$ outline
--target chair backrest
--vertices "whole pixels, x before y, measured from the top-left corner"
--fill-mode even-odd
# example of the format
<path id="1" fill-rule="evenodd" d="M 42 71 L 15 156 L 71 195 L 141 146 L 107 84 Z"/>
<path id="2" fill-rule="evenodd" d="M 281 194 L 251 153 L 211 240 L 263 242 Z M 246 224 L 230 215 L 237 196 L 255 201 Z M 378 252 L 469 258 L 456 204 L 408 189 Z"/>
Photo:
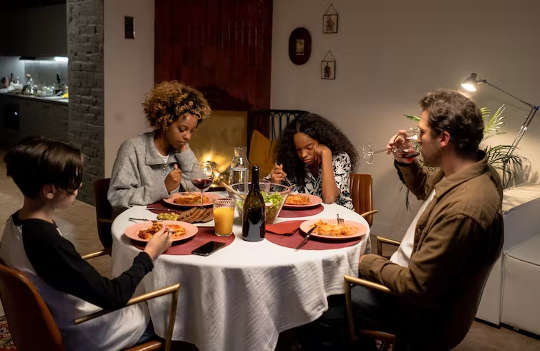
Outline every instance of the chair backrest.
<path id="1" fill-rule="evenodd" d="M 110 178 L 102 178 L 104 179 L 99 179 L 94 182 L 94 189 L 96 213 L 98 235 L 102 244 L 105 249 L 111 249 L 112 245 L 112 240 L 111 229 L 113 218 L 113 210 L 107 198 L 107 194 L 110 184 Z"/>
<path id="2" fill-rule="evenodd" d="M 26 276 L 19 271 L 7 266 L 2 262 L 0 265 L 0 296 L 4 310 L 6 314 L 8 324 L 11 335 L 18 351 L 43 350 L 47 350 L 56 351 L 65 350 L 60 332 L 47 306 L 36 289 Z"/>
<path id="3" fill-rule="evenodd" d="M 286 125 L 297 117 L 306 113 L 308 111 L 298 110 L 288 110 L 268 109 L 266 110 L 253 110 L 248 112 L 248 155 L 252 135 L 254 130 L 258 130 L 262 134 L 271 140 L 278 140 L 282 132 Z"/>
<path id="4" fill-rule="evenodd" d="M 351 173 L 350 178 L 350 188 L 353 205 L 355 211 L 360 214 L 373 210 L 372 183 L 373 183 L 371 175 L 367 174 Z M 366 216 L 366 220 L 371 227 L 373 220 L 373 214 L 371 214 Z"/>

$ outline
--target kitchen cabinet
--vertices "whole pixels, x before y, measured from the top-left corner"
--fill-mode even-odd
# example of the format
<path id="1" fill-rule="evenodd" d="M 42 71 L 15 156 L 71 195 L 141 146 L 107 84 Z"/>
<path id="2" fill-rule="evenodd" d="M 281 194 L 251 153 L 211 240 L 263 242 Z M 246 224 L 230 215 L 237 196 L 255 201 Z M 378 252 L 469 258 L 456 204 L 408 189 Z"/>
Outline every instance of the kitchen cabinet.
<path id="1" fill-rule="evenodd" d="M 29 56 L 34 57 L 67 56 L 66 8 L 66 4 L 26 8 L 13 8 L 2 11 L 3 30 L 0 33 L 0 56 Z"/>
<path id="2" fill-rule="evenodd" d="M 0 143 L 4 146 L 10 146 L 22 139 L 29 136 L 41 136 L 61 141 L 68 142 L 68 120 L 69 112 L 67 103 L 59 101 L 42 99 L 8 94 L 0 94 Z"/>

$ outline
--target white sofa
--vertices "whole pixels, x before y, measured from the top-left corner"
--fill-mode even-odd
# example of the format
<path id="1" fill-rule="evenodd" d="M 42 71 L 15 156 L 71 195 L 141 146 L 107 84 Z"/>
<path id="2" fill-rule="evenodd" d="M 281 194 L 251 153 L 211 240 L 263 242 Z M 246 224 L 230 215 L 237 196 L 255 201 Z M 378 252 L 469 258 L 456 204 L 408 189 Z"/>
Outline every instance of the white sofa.
<path id="1" fill-rule="evenodd" d="M 536 297 L 540 287 L 540 185 L 525 185 L 505 190 L 503 201 L 504 223 L 504 240 L 503 253 L 494 266 L 486 284 L 476 318 L 498 325 L 502 323 L 540 335 L 540 300 Z"/>

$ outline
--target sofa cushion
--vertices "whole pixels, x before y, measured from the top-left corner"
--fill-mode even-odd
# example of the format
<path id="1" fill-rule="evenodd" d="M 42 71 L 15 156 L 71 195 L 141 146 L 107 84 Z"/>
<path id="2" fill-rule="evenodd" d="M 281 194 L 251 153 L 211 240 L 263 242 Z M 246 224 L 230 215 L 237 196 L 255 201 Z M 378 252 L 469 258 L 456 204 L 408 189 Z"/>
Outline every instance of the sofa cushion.
<path id="1" fill-rule="evenodd" d="M 540 260 L 538 256 L 540 255 L 540 235 L 539 233 L 509 250 L 504 253 L 503 262 L 503 278 L 501 322 L 516 328 L 528 331 L 540 335 L 540 306 L 537 295 L 540 290 Z"/>
<path id="2" fill-rule="evenodd" d="M 511 257 L 540 267 L 540 233 L 535 235 L 527 240 L 522 242 L 508 250 L 504 253 L 509 257 Z M 540 281 L 540 277 L 538 277 L 539 283 Z"/>

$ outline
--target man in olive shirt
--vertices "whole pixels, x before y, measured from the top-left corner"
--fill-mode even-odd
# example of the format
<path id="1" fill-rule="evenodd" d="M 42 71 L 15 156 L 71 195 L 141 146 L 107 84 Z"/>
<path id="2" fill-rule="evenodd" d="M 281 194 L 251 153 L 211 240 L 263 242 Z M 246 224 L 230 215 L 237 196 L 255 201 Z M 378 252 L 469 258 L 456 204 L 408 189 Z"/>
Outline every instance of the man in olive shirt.
<path id="1" fill-rule="evenodd" d="M 428 350 L 449 349 L 459 343 L 467 333 L 474 318 L 483 286 L 492 265 L 500 253 L 503 241 L 502 198 L 502 189 L 498 175 L 488 164 L 486 154 L 478 148 L 483 136 L 483 122 L 480 111 L 472 101 L 455 91 L 441 90 L 426 95 L 420 102 L 422 113 L 419 123 L 420 132 L 419 143 L 425 165 L 440 168 L 436 173 L 429 173 L 416 161 L 394 152 L 395 164 L 401 180 L 420 199 L 426 199 L 434 189 L 435 195 L 418 220 L 415 232 L 413 249 L 408 267 L 402 267 L 378 255 L 371 254 L 360 256 L 358 276 L 387 286 L 396 296 L 378 294 L 363 288 L 353 288 L 353 301 L 357 309 L 357 314 L 361 320 L 359 327 L 385 329 L 397 334 L 399 340 L 413 350 Z M 405 131 L 400 131 L 387 145 L 388 152 L 399 149 L 405 141 Z"/>

